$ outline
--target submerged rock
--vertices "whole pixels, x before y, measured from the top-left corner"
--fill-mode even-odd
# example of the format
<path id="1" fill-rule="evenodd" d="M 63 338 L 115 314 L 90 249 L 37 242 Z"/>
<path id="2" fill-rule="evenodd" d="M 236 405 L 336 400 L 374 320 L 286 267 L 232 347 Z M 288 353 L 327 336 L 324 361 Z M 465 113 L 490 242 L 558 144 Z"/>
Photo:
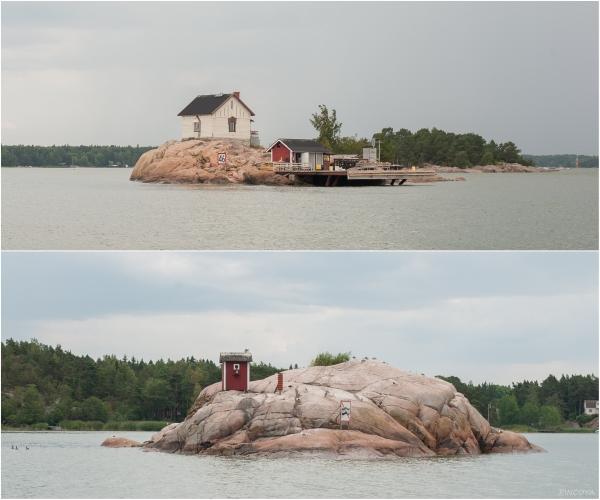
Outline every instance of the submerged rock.
<path id="1" fill-rule="evenodd" d="M 112 437 L 106 439 L 101 445 L 101 446 L 113 448 L 136 447 L 143 446 L 138 442 L 127 438 L 119 437 Z"/>
<path id="2" fill-rule="evenodd" d="M 442 380 L 402 371 L 376 360 L 353 360 L 337 365 L 284 371 L 284 391 L 277 393 L 277 375 L 250 383 L 249 392 L 222 391 L 220 382 L 203 389 L 183 423 L 172 424 L 153 436 L 152 442 L 144 446 L 145 450 L 189 454 L 260 456 L 269 457 L 369 458 L 390 456 L 417 457 L 460 454 L 537 452 L 545 450 L 529 443 L 523 435 L 492 428 L 486 420 L 453 385 Z M 340 431 L 339 408 L 341 399 L 352 400 L 351 424 Z"/>

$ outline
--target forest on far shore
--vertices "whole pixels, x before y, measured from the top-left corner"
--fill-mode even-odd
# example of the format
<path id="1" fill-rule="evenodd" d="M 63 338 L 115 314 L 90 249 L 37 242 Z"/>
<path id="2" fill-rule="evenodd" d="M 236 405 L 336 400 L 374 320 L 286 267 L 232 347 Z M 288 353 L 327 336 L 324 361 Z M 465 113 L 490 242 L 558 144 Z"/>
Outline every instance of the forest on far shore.
<path id="1" fill-rule="evenodd" d="M 127 166 L 132 167 L 136 164 L 141 155 L 150 150 L 156 146 L 135 147 L 131 146 L 102 146 L 96 145 L 84 146 L 40 146 L 16 145 L 12 146 L 2 145 L 1 150 L 1 167 L 23 166 L 42 167 L 59 166 L 63 164 L 67 166 L 72 165 L 87 167 L 123 167 Z"/>
<path id="2" fill-rule="evenodd" d="M 542 167 L 554 167 L 575 168 L 576 162 L 576 154 L 566 154 L 564 155 L 523 155 L 524 158 L 533 160 L 535 166 Z M 595 156 L 579 155 L 579 168 L 599 168 L 599 157 Z"/>
<path id="3" fill-rule="evenodd" d="M 192 356 L 178 361 L 168 360 L 147 361 L 125 356 L 121 359 L 107 355 L 97 359 L 73 354 L 60 346 L 52 347 L 33 339 L 29 342 L 9 339 L 1 344 L 2 376 L 1 380 L 2 424 L 14 426 L 31 425 L 44 422 L 54 426 L 65 420 L 78 421 L 182 421 L 202 389 L 221 380 L 221 368 L 211 360 L 197 359 Z M 582 423 L 592 420 L 583 411 L 583 400 L 598 400 L 598 378 L 593 375 L 563 375 L 559 378 L 550 375 L 540 383 L 536 381 L 523 381 L 507 386 L 490 383 L 477 384 L 465 383 L 456 377 L 437 377 L 452 383 L 472 404 L 486 419 L 490 403 L 490 424 L 495 425 L 523 424 L 541 428 L 556 426 L 565 420 L 577 420 Z M 260 362 L 251 364 L 251 380 L 260 380 L 285 369 Z M 336 355 L 321 352 L 310 364 L 320 366 L 340 363 L 350 358 L 350 352 Z M 298 368 L 297 364 L 288 368 Z"/>

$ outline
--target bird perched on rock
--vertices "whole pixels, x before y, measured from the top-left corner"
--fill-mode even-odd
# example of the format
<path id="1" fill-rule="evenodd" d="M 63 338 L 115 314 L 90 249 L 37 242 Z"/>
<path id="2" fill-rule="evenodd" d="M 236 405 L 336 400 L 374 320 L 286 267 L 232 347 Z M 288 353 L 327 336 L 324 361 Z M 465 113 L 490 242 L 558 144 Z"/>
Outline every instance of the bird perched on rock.
<path id="1" fill-rule="evenodd" d="M 17 447 L 16 445 L 15 450 L 18 450 L 18 446 Z"/>
<path id="2" fill-rule="evenodd" d="M 14 445 L 11 445 L 11 449 L 14 449 Z"/>
<path id="3" fill-rule="evenodd" d="M 26 450 L 30 450 L 29 449 L 26 445 Z"/>

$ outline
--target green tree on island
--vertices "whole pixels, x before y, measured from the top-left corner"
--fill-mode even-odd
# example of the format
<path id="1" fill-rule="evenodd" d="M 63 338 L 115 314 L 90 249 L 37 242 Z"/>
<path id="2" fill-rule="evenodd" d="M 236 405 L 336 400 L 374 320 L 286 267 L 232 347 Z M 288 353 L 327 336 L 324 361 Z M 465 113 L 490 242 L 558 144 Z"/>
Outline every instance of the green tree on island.
<path id="1" fill-rule="evenodd" d="M 330 116 L 327 107 L 324 105 L 319 105 L 320 112 L 312 115 L 310 122 L 319 133 L 317 140 L 325 147 L 333 151 L 336 147 L 340 139 L 340 134 L 342 123 L 338 123 L 337 118 L 336 110 L 333 109 Z"/>
<path id="2" fill-rule="evenodd" d="M 314 360 L 312 360 L 310 366 L 327 366 L 339 364 L 345 362 L 349 360 L 352 352 L 340 353 L 334 355 L 328 352 L 318 354 Z"/>
<path id="3" fill-rule="evenodd" d="M 460 134 L 448 133 L 435 127 L 430 130 L 425 128 L 414 132 L 404 128 L 394 132 L 393 128 L 387 127 L 371 136 L 380 140 L 380 155 L 381 161 L 401 164 L 405 166 L 422 166 L 427 163 L 445 166 L 464 168 L 476 165 L 492 165 L 502 162 L 534 165 L 532 158 L 522 156 L 519 148 L 511 141 L 499 144 L 492 140 L 488 142 L 478 134 L 472 133 Z M 330 114 L 326 105 L 319 105 L 319 112 L 312 115 L 310 122 L 318 133 L 317 140 L 324 146 L 338 154 L 353 154 L 362 155 L 362 148 L 370 146 L 370 141 L 365 138 L 358 139 L 357 135 L 344 138 L 341 134 L 342 123 L 337 121 L 337 114 L 335 108 Z"/>

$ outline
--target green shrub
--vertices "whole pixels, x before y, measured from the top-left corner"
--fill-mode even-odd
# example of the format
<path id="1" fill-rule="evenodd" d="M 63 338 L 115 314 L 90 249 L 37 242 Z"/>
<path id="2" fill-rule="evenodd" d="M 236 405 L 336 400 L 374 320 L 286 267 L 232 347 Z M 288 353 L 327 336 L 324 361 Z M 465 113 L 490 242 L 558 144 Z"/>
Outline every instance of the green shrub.
<path id="1" fill-rule="evenodd" d="M 329 366 L 339 364 L 345 362 L 349 360 L 352 352 L 343 353 L 339 353 L 335 356 L 328 352 L 317 355 L 316 358 L 311 362 L 311 366 Z"/>
<path id="2" fill-rule="evenodd" d="M 540 410 L 540 425 L 542 428 L 546 428 L 550 429 L 558 427 L 562 421 L 559 410 L 553 406 L 542 406 Z"/>
<path id="3" fill-rule="evenodd" d="M 539 407 L 536 405 L 530 403 L 526 403 L 520 410 L 520 422 L 525 425 L 532 426 L 537 426 L 539 423 Z"/>
<path id="4" fill-rule="evenodd" d="M 16 416 L 16 423 L 20 425 L 24 424 L 29 425 L 37 423 L 43 420 L 45 416 L 44 411 L 42 406 L 43 400 L 34 384 L 30 384 L 25 392 L 23 399 L 23 403 Z"/>
<path id="5" fill-rule="evenodd" d="M 110 408 L 107 403 L 105 403 L 97 397 L 92 396 L 92 397 L 85 399 L 80 405 L 76 412 L 76 416 L 79 420 L 88 421 L 97 421 L 107 422 L 109 418 Z"/>
<path id="6" fill-rule="evenodd" d="M 501 425 L 514 424 L 519 423 L 519 409 L 517 401 L 515 396 L 509 395 L 504 395 L 498 402 L 498 408 L 500 420 Z"/>
<path id="7" fill-rule="evenodd" d="M 488 151 L 486 151 L 483 155 L 479 163 L 483 166 L 489 165 L 493 165 L 495 164 L 494 159 L 492 152 Z"/>
<path id="8" fill-rule="evenodd" d="M 49 424 L 47 423 L 38 423 L 27 426 L 28 431 L 29 430 L 48 430 Z"/>
<path id="9" fill-rule="evenodd" d="M 591 421 L 599 415 L 596 414 L 592 415 L 590 414 L 581 414 L 574 419 L 582 425 L 582 426 L 587 423 Z"/>

